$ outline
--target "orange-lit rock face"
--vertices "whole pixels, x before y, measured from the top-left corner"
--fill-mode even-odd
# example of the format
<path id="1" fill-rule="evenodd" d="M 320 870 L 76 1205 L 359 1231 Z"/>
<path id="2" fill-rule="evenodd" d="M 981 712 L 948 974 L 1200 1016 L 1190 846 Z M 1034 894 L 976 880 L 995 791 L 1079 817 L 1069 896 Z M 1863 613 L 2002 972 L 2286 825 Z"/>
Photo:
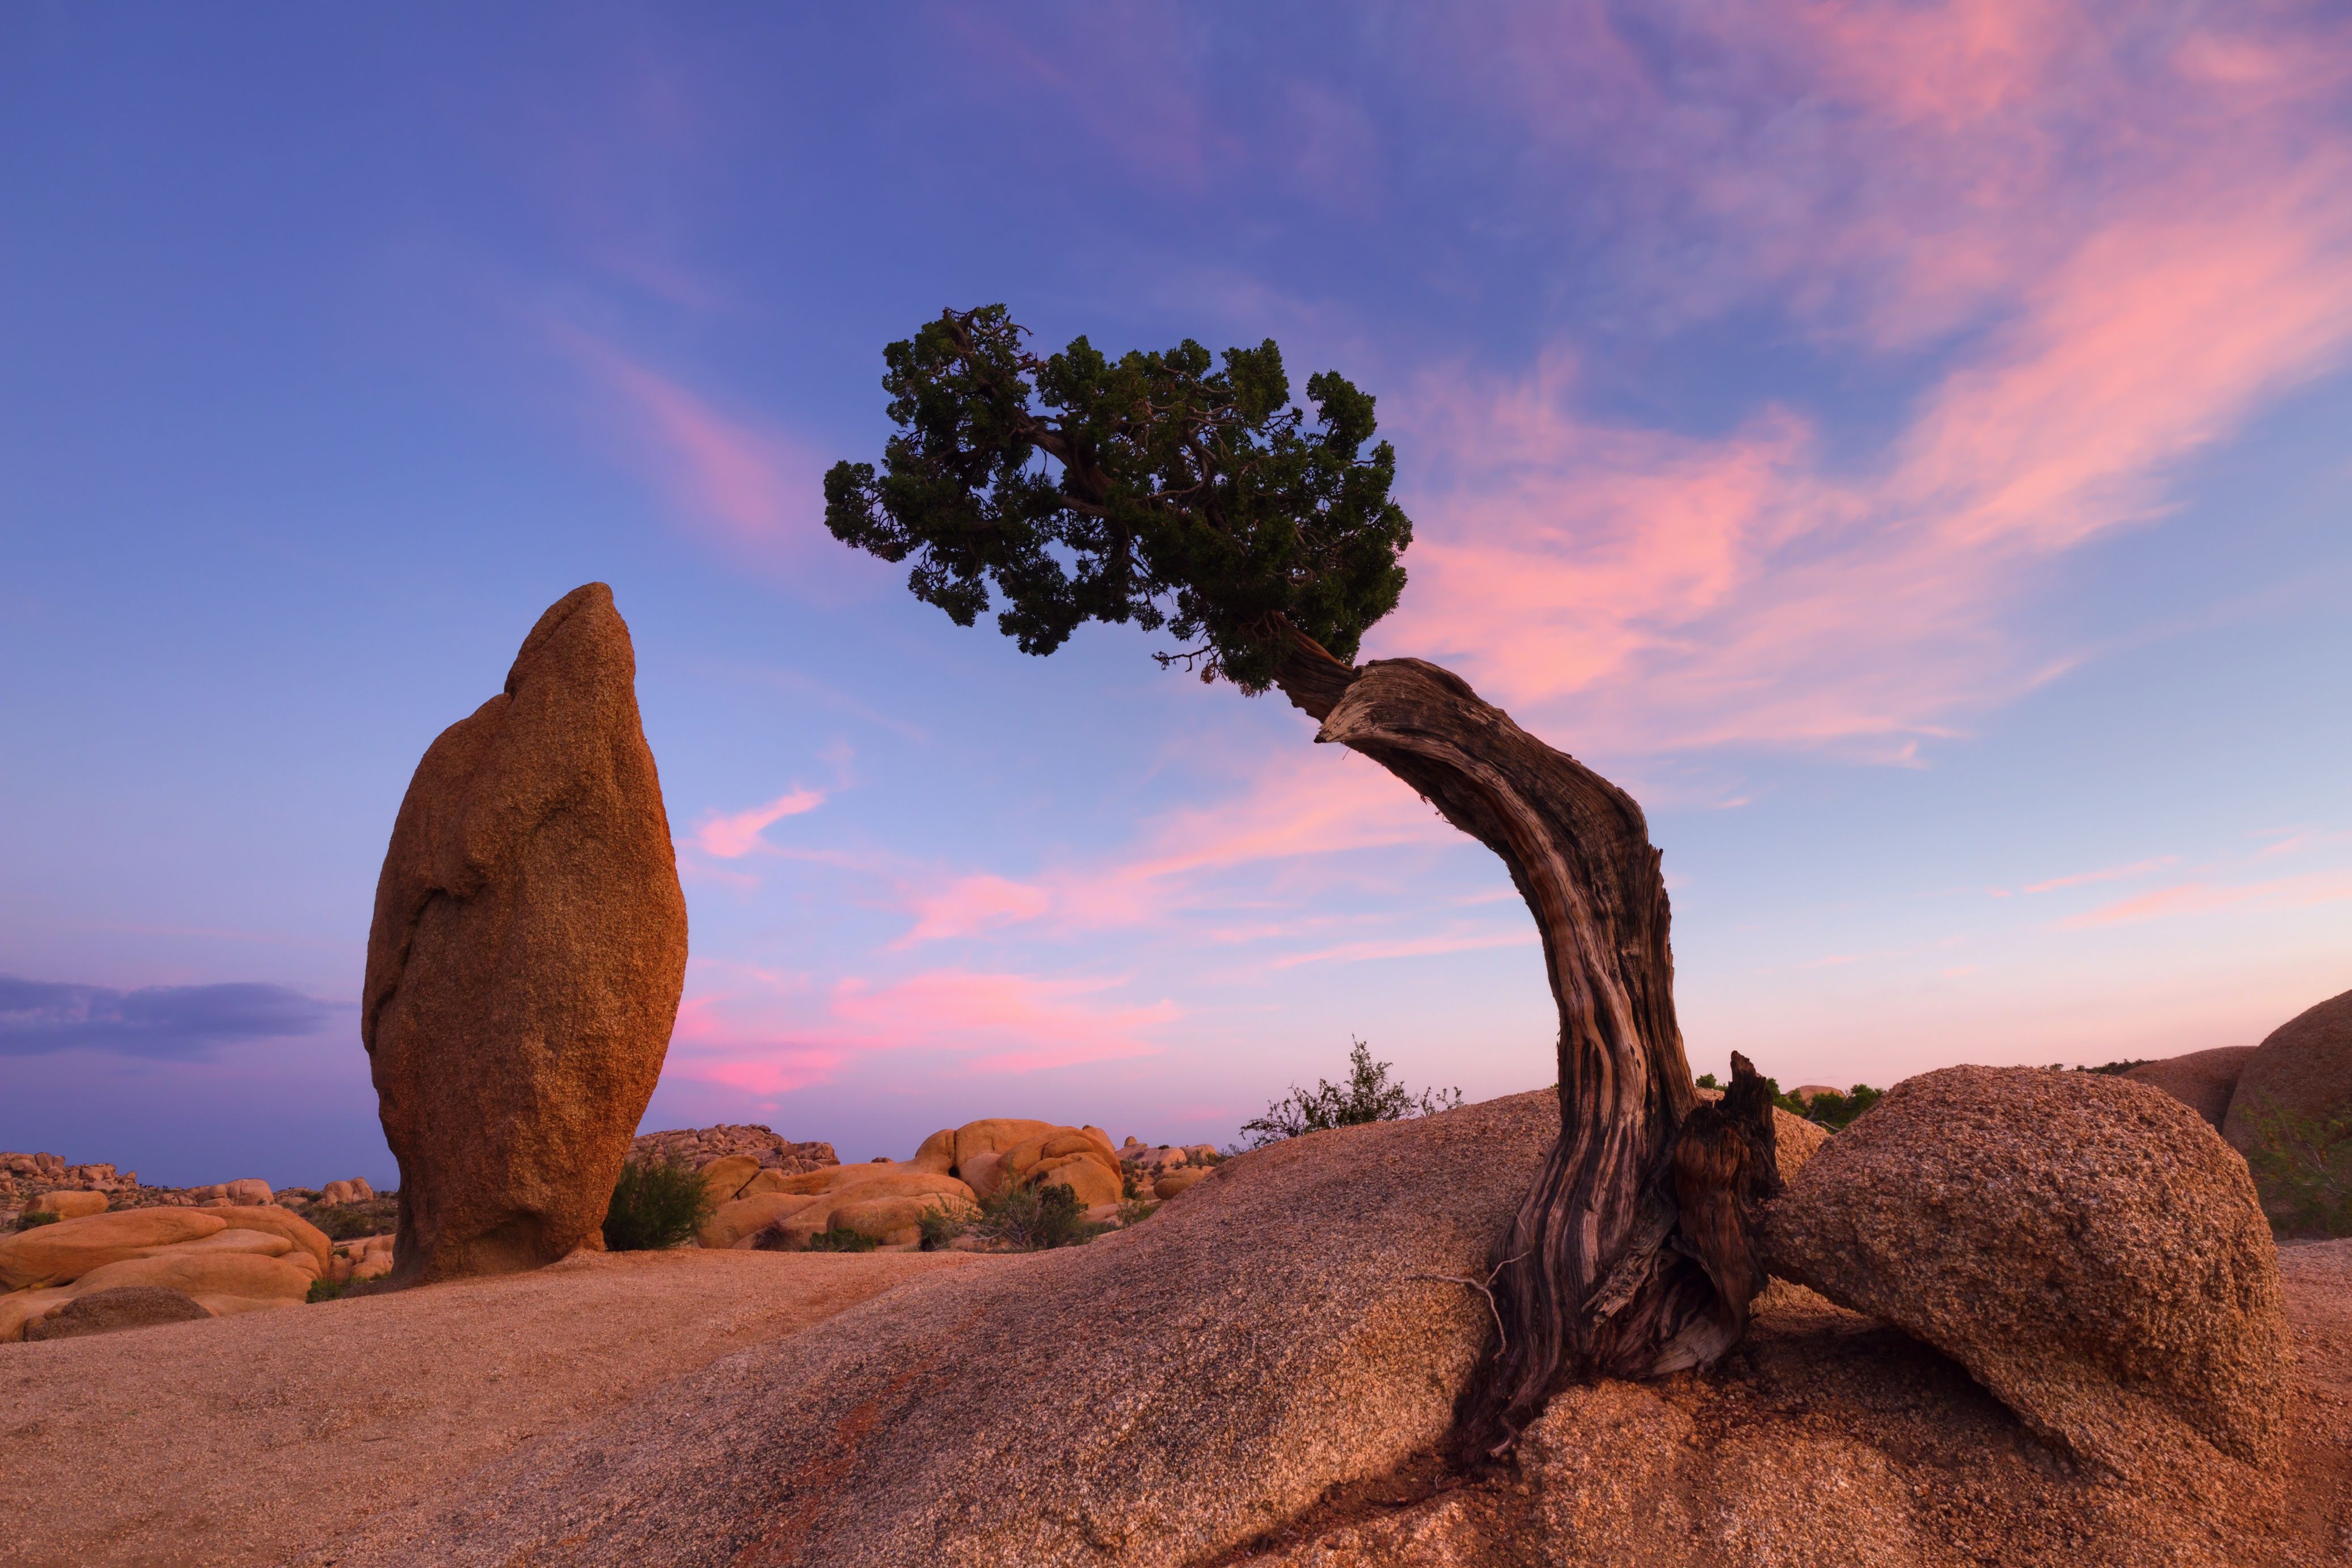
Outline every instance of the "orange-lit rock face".
<path id="1" fill-rule="evenodd" d="M 386 1136 L 402 1166 L 397 1276 L 411 1281 L 537 1267 L 580 1247 L 600 1225 L 619 1168 L 660 1070 L 683 985 L 688 924 L 655 764 L 640 727 L 629 634 L 604 584 L 588 584 L 550 608 L 524 643 L 502 693 L 440 736 L 423 758 L 400 810 L 378 885 L 362 1019 Z"/>

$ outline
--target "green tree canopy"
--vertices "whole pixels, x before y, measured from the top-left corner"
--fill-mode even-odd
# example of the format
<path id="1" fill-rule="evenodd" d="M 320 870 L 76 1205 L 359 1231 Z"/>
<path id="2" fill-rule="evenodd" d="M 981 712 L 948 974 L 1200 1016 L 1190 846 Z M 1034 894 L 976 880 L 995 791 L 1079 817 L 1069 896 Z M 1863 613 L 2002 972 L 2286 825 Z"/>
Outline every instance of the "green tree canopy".
<path id="1" fill-rule="evenodd" d="M 1024 350 L 1024 332 L 1001 305 L 943 315 L 885 350 L 892 435 L 881 465 L 840 462 L 825 476 L 826 525 L 838 538 L 895 563 L 914 557 L 910 589 L 967 626 L 998 596 L 1000 628 L 1029 653 L 1051 653 L 1089 619 L 1167 628 L 1191 649 L 1160 657 L 1199 662 L 1204 680 L 1222 674 L 1252 694 L 1268 686 L 1297 632 L 1349 663 L 1366 629 L 1396 606 L 1406 576 L 1397 559 L 1412 539 L 1412 521 L 1390 496 L 1395 456 L 1388 442 L 1374 444 L 1374 399 L 1332 371 L 1307 380 L 1315 418 L 1296 405 L 1276 342 L 1224 351 L 1221 369 L 1197 341 L 1112 361 L 1082 337 L 1044 360 Z"/>

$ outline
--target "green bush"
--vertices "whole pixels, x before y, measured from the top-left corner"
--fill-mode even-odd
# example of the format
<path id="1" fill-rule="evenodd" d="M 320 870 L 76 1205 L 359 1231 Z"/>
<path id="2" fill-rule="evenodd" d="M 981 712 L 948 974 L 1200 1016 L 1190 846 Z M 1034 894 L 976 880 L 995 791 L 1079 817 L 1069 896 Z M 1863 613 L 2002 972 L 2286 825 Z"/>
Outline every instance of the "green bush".
<path id="1" fill-rule="evenodd" d="M 331 1241 L 342 1241 L 394 1232 L 397 1225 L 397 1193 L 382 1193 L 366 1201 L 345 1205 L 312 1204 L 301 1211 L 304 1218 L 326 1234 Z"/>
<path id="2" fill-rule="evenodd" d="M 309 1304 L 316 1304 L 339 1299 L 345 1295 L 351 1287 L 349 1281 L 336 1281 L 322 1279 L 312 1281 L 306 1299 Z"/>
<path id="3" fill-rule="evenodd" d="M 2352 1112 L 2327 1119 L 2298 1114 L 2265 1097 L 2263 1103 L 2249 1106 L 2248 1118 L 2253 1146 L 2247 1156 L 2273 1229 L 2282 1235 L 2352 1236 Z"/>
<path id="4" fill-rule="evenodd" d="M 1005 1249 L 1023 1251 L 1043 1250 L 1086 1243 L 1110 1228 L 1084 1219 L 1084 1208 L 1073 1190 L 1058 1184 L 1007 1187 L 982 1202 L 979 1215 L 968 1226 L 972 1234 Z"/>
<path id="5" fill-rule="evenodd" d="M 26 1230 L 41 1226 L 58 1222 L 63 1217 L 52 1211 L 38 1212 L 26 1212 L 19 1217 L 16 1226 L 18 1230 Z"/>
<path id="6" fill-rule="evenodd" d="M 1834 1129 L 1844 1128 L 1883 1097 L 1884 1091 L 1858 1082 L 1843 1094 L 1833 1091 L 1815 1095 L 1810 1102 L 1798 1102 L 1790 1097 L 1780 1102 L 1795 1113 L 1822 1125 Z"/>
<path id="7" fill-rule="evenodd" d="M 625 1163 L 602 1228 L 607 1249 L 614 1251 L 658 1249 L 688 1244 L 716 1209 L 716 1202 L 695 1171 L 677 1159 Z"/>
<path id="8" fill-rule="evenodd" d="M 944 1249 L 950 1242 L 966 1232 L 971 1224 L 971 1216 L 944 1206 L 931 1206 L 923 1210 L 919 1220 L 919 1249 L 926 1252 Z"/>
<path id="9" fill-rule="evenodd" d="M 806 1249 L 813 1252 L 870 1252 L 876 1250 L 878 1245 L 876 1240 L 856 1230 L 842 1227 L 837 1223 L 810 1237 Z"/>
<path id="10" fill-rule="evenodd" d="M 1119 1223 L 1121 1227 L 1131 1226 L 1150 1218 L 1160 1205 L 1158 1201 L 1150 1198 L 1135 1197 L 1122 1203 L 1119 1208 Z"/>
<path id="11" fill-rule="evenodd" d="M 1845 1128 L 1883 1097 L 1885 1091 L 1859 1082 L 1843 1093 L 1832 1090 L 1816 1095 L 1809 1102 L 1781 1092 L 1776 1079 L 1766 1078 L 1762 1081 L 1776 1108 L 1832 1130 Z M 1702 1089 L 1722 1088 L 1712 1072 L 1696 1078 L 1696 1086 Z"/>
<path id="12" fill-rule="evenodd" d="M 1349 1079 L 1343 1087 L 1322 1080 L 1311 1093 L 1294 1085 L 1288 1098 L 1269 1103 L 1265 1116 L 1244 1123 L 1240 1130 L 1250 1136 L 1249 1148 L 1258 1148 L 1313 1131 L 1428 1115 L 1457 1107 L 1463 1103 L 1460 1090 L 1424 1089 L 1418 1096 L 1388 1078 L 1391 1063 L 1371 1061 L 1366 1041 L 1352 1040 Z"/>

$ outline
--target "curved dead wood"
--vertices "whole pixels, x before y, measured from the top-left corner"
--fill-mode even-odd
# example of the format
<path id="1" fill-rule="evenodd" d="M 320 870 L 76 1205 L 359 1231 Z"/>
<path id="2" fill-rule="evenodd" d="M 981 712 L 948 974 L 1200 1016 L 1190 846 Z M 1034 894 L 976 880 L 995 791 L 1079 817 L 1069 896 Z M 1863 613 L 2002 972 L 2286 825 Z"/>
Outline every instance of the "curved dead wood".
<path id="1" fill-rule="evenodd" d="M 1503 860 L 1537 921 L 1559 1019 L 1560 1137 L 1510 1230 L 1497 1240 L 1498 1343 L 1465 1412 L 1465 1437 L 1490 1450 L 1507 1444 L 1564 1382 L 1599 1375 L 1646 1377 L 1712 1362 L 1745 1333 L 1748 1301 L 1762 1282 L 1750 1249 L 1756 1207 L 1775 1183 L 1769 1097 L 1743 1058 L 1735 1058 L 1735 1085 L 1719 1105 L 1697 1103 L 1674 1010 L 1668 899 L 1641 809 L 1626 792 L 1525 731 L 1448 671 L 1419 660 L 1376 661 L 1354 671 L 1310 644 L 1295 650 L 1279 680 L 1295 703 L 1323 719 L 1318 741 L 1346 745 L 1386 767 Z"/>

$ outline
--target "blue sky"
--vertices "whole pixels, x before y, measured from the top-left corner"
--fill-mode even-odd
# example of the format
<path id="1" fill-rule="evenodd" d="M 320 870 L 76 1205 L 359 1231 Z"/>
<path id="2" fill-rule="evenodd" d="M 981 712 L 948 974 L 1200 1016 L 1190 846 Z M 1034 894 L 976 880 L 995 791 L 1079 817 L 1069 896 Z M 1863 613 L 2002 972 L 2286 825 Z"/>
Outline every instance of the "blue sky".
<path id="1" fill-rule="evenodd" d="M 948 622 L 822 531 L 817 476 L 884 439 L 879 349 L 943 307 L 1003 301 L 1047 344 L 1282 343 L 1295 380 L 1328 365 L 1377 393 L 1418 532 L 1404 602 L 1367 652 L 1433 657 L 1643 800 L 1671 877 L 1682 1022 L 1702 1071 L 1742 1048 L 1785 1082 L 1886 1082 L 1948 1061 L 2097 1061 L 2244 1042 L 2352 981 L 2352 638 L 2341 609 L 2352 589 L 2352 35 L 2331 7 L 1969 4 L 1192 8 L 914 6 L 831 17 L 744 6 L 240 11 L 20 5 L 0 23 L 0 1145 L 133 1165 L 152 1180 L 389 1178 L 354 1012 L 374 874 L 407 777 L 431 737 L 490 695 L 539 610 L 583 580 L 610 581 L 630 625 L 693 923 L 688 998 L 650 1125 L 758 1120 L 862 1158 L 984 1113 L 1080 1119 L 1154 1139 L 1216 1138 L 1363 1036 L 1409 1080 L 1493 1095 L 1548 1082 L 1554 1025 L 1528 920 L 1496 862 L 1286 706 L 1160 673 L 1144 633 L 1097 627 L 1046 661 Z"/>

